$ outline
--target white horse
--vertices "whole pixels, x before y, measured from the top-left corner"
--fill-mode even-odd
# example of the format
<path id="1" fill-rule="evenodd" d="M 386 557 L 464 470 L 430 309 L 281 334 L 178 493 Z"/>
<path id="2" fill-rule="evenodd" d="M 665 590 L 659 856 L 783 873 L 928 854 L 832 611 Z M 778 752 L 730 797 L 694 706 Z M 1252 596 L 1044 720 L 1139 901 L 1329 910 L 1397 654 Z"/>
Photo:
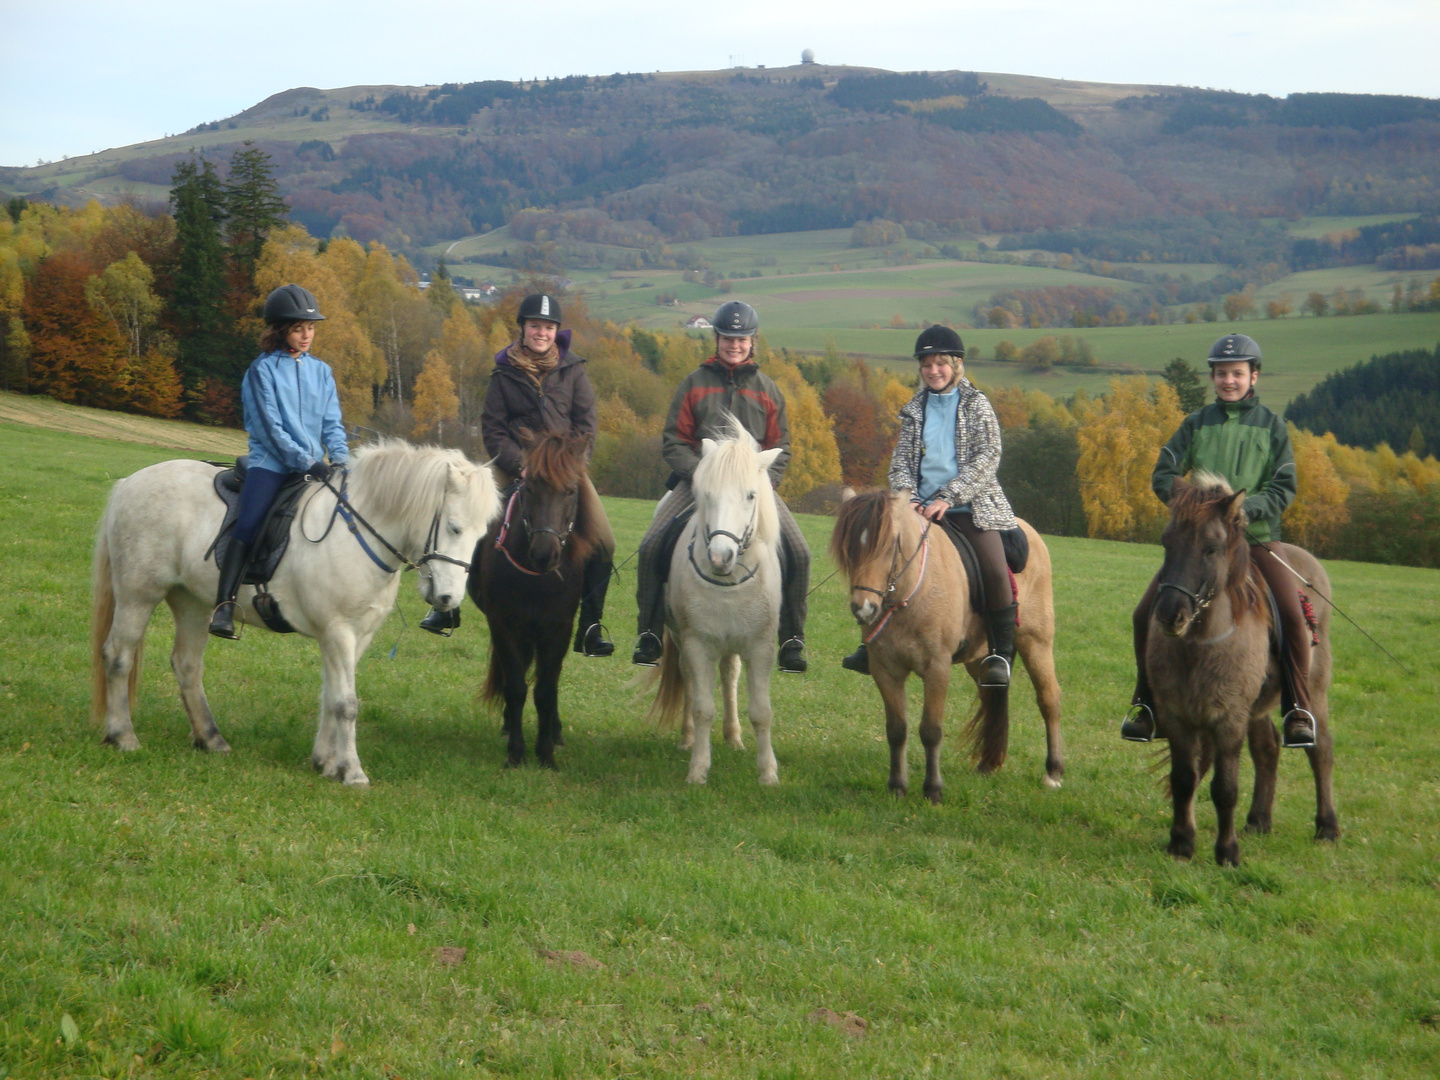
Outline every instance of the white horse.
<path id="1" fill-rule="evenodd" d="M 737 689 L 742 659 L 747 669 L 747 711 L 756 735 L 759 783 L 769 785 L 777 783 L 777 767 L 771 744 L 770 674 L 774 664 L 781 593 L 779 551 L 780 535 L 774 495 L 767 469 L 782 450 L 760 451 L 754 439 L 735 423 L 725 441 L 702 440 L 701 460 L 692 478 L 695 510 L 673 553 L 666 589 L 666 627 L 659 688 L 652 711 L 665 724 L 682 717 L 680 748 L 692 750 L 687 782 L 705 784 L 711 762 L 710 735 L 715 713 L 714 687 L 716 664 L 720 663 L 726 743 L 738 749 L 744 747 L 738 717 Z"/>
<path id="2" fill-rule="evenodd" d="M 471 555 L 490 521 L 499 513 L 499 496 L 490 469 L 469 462 L 461 452 L 386 440 L 355 450 L 346 496 L 357 517 L 355 533 L 336 517 L 337 499 L 326 487 L 311 486 L 292 525 L 289 548 L 268 586 L 288 623 L 320 644 L 323 670 L 320 717 L 311 761 L 319 772 L 352 786 L 369 785 L 355 747 L 357 662 L 394 606 L 402 568 L 417 565 L 420 590 L 427 604 L 444 609 L 455 609 L 463 599 Z M 213 489 L 217 467 L 195 460 L 174 460 L 150 466 L 116 483 L 100 524 L 93 560 L 92 656 L 93 718 L 104 723 L 104 742 L 128 751 L 139 747 L 130 716 L 140 674 L 144 633 L 157 604 L 164 599 L 173 612 L 176 630 L 171 660 L 196 747 L 224 753 L 231 749 L 217 728 L 203 689 L 203 655 L 219 577 L 214 560 L 205 558 L 226 511 Z M 235 618 L 263 627 L 251 603 L 254 588 L 241 589 Z"/>

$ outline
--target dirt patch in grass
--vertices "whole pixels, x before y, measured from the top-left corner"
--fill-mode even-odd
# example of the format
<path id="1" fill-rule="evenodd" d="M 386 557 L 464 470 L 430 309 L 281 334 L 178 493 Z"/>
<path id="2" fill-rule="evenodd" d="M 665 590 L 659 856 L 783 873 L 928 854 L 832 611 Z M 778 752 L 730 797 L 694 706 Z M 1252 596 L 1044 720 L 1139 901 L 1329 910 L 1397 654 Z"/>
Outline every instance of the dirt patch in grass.
<path id="1" fill-rule="evenodd" d="M 0 396 L 0 420 L 83 435 L 185 450 L 224 457 L 231 457 L 245 452 L 247 445 L 246 433 L 233 429 L 202 426 L 189 423 L 64 404 L 45 397 L 34 397 L 4 392 Z"/>

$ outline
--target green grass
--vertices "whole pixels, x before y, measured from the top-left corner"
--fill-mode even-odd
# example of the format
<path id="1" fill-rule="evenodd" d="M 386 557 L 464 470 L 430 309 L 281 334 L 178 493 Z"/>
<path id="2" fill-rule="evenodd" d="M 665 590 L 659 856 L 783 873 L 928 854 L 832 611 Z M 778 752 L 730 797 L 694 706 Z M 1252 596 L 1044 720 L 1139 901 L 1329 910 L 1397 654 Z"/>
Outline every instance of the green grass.
<path id="1" fill-rule="evenodd" d="M 415 631 L 423 606 L 411 583 L 360 669 L 360 751 L 375 787 L 351 792 L 308 771 L 319 677 L 313 642 L 255 632 L 209 649 L 208 690 L 233 755 L 196 754 L 165 663 L 167 615 L 156 617 L 136 724 L 144 748 L 127 756 L 101 746 L 87 719 L 87 556 L 109 482 L 174 452 L 0 423 L 0 543 L 7 554 L 0 603 L 0 1076 L 214 1076 L 1041 1077 L 1433 1076 L 1440 1062 L 1440 933 L 1434 915 L 1439 883 L 1440 737 L 1433 722 L 1440 573 L 1332 563 L 1337 600 L 1416 673 L 1408 678 L 1336 620 L 1336 791 L 1344 838 L 1334 846 L 1311 842 L 1312 794 L 1302 758 L 1285 755 L 1273 835 L 1245 839 L 1238 871 L 1165 857 L 1167 813 L 1149 752 L 1116 739 L 1119 707 L 1129 690 L 1128 609 L 1158 562 L 1154 547 L 1053 539 L 1068 769 L 1063 791 L 1042 789 L 1043 733 L 1023 679 L 1015 697 L 1012 757 L 1000 774 L 981 779 L 966 766 L 956 738 L 972 694 L 958 690 L 950 712 L 945 805 L 889 797 L 880 707 L 872 684 L 837 667 L 857 637 L 835 579 L 812 597 L 810 675 L 775 680 L 780 786 L 759 789 L 751 754 L 720 748 L 707 787 L 685 787 L 685 757 L 645 722 L 623 659 L 571 662 L 561 689 L 567 740 L 559 771 L 505 770 L 497 721 L 475 705 L 488 636 L 475 610 L 449 642 Z M 609 499 L 622 556 L 633 550 L 651 507 Z M 625 646 L 633 616 L 629 571 L 613 590 L 608 622 Z M 866 1020 L 863 1040 L 809 1019 L 821 1007 Z M 802 518 L 823 579 L 828 520 Z M 1201 801 L 1202 847 L 1208 848 L 1214 813 Z M 467 949 L 463 962 L 442 964 L 440 947 Z"/>
<path id="2" fill-rule="evenodd" d="M 1319 216 L 1305 217 L 1288 224 L 1286 231 L 1295 238 L 1319 238 L 1333 233 L 1362 228 L 1367 226 L 1392 223 L 1412 219 L 1418 215 L 1411 213 L 1389 213 L 1384 214 L 1337 216 Z"/>

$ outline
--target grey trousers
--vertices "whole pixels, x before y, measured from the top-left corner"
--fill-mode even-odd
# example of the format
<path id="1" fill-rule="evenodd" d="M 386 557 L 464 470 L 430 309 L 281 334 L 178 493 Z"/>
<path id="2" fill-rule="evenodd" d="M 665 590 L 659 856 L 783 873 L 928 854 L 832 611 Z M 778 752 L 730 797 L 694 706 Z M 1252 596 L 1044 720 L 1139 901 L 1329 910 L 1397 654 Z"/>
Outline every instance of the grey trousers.
<path id="1" fill-rule="evenodd" d="M 638 632 L 660 635 L 664 627 L 663 584 L 669 568 L 661 565 L 663 541 L 668 525 L 695 503 L 689 479 L 681 479 L 660 507 L 640 543 L 637 572 Z M 804 638 L 811 551 L 786 504 L 777 495 L 775 500 L 781 535 L 781 557 L 782 597 L 778 636 L 782 644 L 790 638 Z"/>

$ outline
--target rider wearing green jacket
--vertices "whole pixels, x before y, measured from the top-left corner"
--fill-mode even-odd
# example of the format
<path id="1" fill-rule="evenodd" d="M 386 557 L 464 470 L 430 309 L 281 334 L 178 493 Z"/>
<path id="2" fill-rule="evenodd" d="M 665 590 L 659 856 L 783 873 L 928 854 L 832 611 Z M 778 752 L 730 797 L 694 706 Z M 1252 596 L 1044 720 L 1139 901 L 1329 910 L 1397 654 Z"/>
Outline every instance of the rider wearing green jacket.
<path id="1" fill-rule="evenodd" d="M 1259 402 L 1254 391 L 1261 365 L 1261 352 L 1255 341 L 1244 334 L 1228 334 L 1215 342 L 1208 357 L 1217 400 L 1189 415 L 1161 450 L 1152 474 L 1152 490 L 1168 505 L 1175 480 L 1193 471 L 1204 470 L 1226 478 L 1235 492 L 1244 489 L 1251 557 L 1276 599 L 1285 638 L 1284 665 L 1288 668 L 1291 686 L 1283 725 L 1285 747 L 1314 746 L 1314 718 L 1309 709 L 1308 679 L 1311 639 L 1295 577 L 1279 560 L 1269 554 L 1265 545 L 1281 539 L 1281 516 L 1297 494 L 1296 467 L 1285 421 Z M 1137 663 L 1137 686 L 1120 732 L 1130 741 L 1151 741 L 1156 733 L 1152 698 L 1145 670 L 1145 651 L 1150 615 L 1158 587 L 1158 576 L 1153 579 L 1133 614 L 1134 649 Z"/>

